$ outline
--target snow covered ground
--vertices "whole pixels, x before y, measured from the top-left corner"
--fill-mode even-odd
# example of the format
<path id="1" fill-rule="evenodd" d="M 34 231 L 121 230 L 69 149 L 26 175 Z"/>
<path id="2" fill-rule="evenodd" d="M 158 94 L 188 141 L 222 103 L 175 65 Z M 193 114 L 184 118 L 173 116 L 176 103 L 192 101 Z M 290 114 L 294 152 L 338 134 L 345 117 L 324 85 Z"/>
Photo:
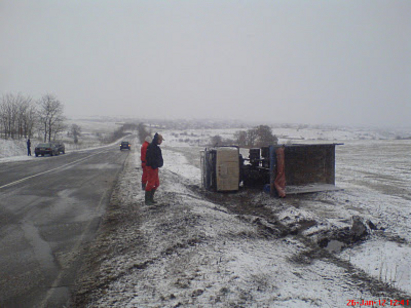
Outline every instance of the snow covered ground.
<path id="1" fill-rule="evenodd" d="M 90 250 L 79 279 L 75 301 L 76 307 L 344 307 L 356 302 L 380 307 L 384 303 L 388 306 L 396 300 L 411 300 L 411 233 L 410 229 L 411 209 L 411 140 L 396 140 L 397 136 L 405 137 L 411 135 L 410 131 L 391 131 L 294 127 L 273 129 L 284 143 L 289 141 L 324 142 L 344 142 L 344 146 L 338 146 L 336 154 L 336 183 L 343 191 L 292 196 L 279 200 L 257 190 L 241 191 L 235 194 L 216 194 L 203 191 L 200 186 L 199 152 L 205 139 L 217 134 L 229 139 L 238 130 L 162 130 L 165 140 L 162 146 L 165 165 L 160 171 L 161 186 L 156 194 L 158 204 L 150 206 L 143 205 L 144 193 L 140 188 L 141 171 L 138 140 L 131 141 L 135 146 L 130 153 L 97 238 Z M 323 247 L 319 244 L 324 237 L 330 238 L 343 230 L 350 230 L 356 217 L 364 222 L 372 221 L 374 228 L 367 226 L 368 235 L 365 240 L 350 244 L 335 241 L 336 246 Z"/>
<path id="2" fill-rule="evenodd" d="M 98 264 L 98 269 L 85 267 L 85 274 L 79 282 L 77 301 L 78 306 L 97 307 L 344 307 L 353 302 L 374 303 L 376 307 L 385 302 L 411 298 L 411 235 L 410 231 L 411 205 L 410 167 L 411 140 L 345 140 L 345 145 L 337 148 L 337 184 L 343 191 L 302 195 L 279 200 L 260 192 L 215 195 L 200 190 L 199 147 L 180 143 L 175 132 L 163 131 L 166 140 L 162 145 L 165 164 L 160 172 L 161 186 L 156 194 L 159 205 L 143 206 L 143 193 L 139 188 L 141 174 L 138 149 L 132 151 L 113 197 L 105 225 L 91 255 L 92 264 Z M 374 223 L 376 231 L 369 228 L 366 240 L 350 245 L 343 244 L 342 249 L 320 248 L 317 243 L 321 237 L 333 231 L 352 227 L 354 217 Z"/>

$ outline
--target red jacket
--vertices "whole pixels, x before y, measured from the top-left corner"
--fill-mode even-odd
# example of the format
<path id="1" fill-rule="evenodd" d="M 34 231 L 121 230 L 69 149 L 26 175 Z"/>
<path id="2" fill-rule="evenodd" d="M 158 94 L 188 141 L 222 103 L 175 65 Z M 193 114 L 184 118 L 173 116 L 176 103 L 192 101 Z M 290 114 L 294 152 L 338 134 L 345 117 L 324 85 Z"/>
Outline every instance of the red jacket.
<path id="1" fill-rule="evenodd" d="M 145 166 L 146 160 L 146 156 L 147 148 L 150 143 L 146 141 L 145 141 L 142 146 L 141 149 L 141 158 L 142 164 L 144 164 Z"/>

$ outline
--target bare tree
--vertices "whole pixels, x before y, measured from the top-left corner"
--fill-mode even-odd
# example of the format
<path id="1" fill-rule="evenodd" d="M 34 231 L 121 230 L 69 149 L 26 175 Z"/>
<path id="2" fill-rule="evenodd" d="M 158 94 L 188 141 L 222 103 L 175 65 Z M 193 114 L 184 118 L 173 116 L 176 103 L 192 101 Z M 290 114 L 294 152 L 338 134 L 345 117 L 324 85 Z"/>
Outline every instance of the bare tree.
<path id="1" fill-rule="evenodd" d="M 37 112 L 36 107 L 33 101 L 30 97 L 21 97 L 16 101 L 17 113 L 17 131 L 20 137 L 29 138 L 32 136 L 32 131 L 37 121 Z"/>
<path id="2" fill-rule="evenodd" d="M 24 101 L 24 97 L 20 94 L 16 95 L 9 94 L 5 94 L 2 99 L 2 103 L 0 106 L 0 116 L 4 132 L 4 138 L 14 138 L 19 132 L 19 107 Z"/>
<path id="3" fill-rule="evenodd" d="M 277 144 L 278 140 L 278 138 L 272 134 L 272 131 L 270 127 L 266 125 L 260 125 L 254 128 L 256 136 L 257 137 L 254 142 L 254 146 L 259 147 L 263 147 L 271 145 Z"/>
<path id="4" fill-rule="evenodd" d="M 64 123 L 65 117 L 63 117 L 63 121 L 60 121 L 55 124 L 52 132 L 53 136 L 52 140 L 56 140 L 59 133 L 60 133 L 67 129 L 67 125 Z"/>
<path id="5" fill-rule="evenodd" d="M 248 145 L 247 142 L 247 132 L 245 131 L 237 131 L 234 136 L 236 141 L 237 145 L 243 147 Z"/>
<path id="6" fill-rule="evenodd" d="M 210 138 L 211 144 L 213 146 L 222 146 L 224 144 L 223 139 L 220 135 L 215 135 Z"/>
<path id="7" fill-rule="evenodd" d="M 41 126 L 41 135 L 45 141 L 50 139 L 64 129 L 63 105 L 54 97 L 50 95 L 44 96 L 36 105 L 31 97 L 26 97 L 20 94 L 15 95 L 11 94 L 4 94 L 0 104 L 0 127 L 4 138 L 11 138 L 20 137 L 28 138 L 32 137 L 35 128 Z"/>
<path id="8" fill-rule="evenodd" d="M 21 97 L 21 99 L 15 101 L 15 107 L 16 117 L 14 129 L 16 134 L 20 137 L 22 137 L 24 135 L 23 128 L 23 124 L 25 113 L 27 106 L 27 101 Z"/>
<path id="9" fill-rule="evenodd" d="M 252 128 L 247 131 L 247 135 L 246 142 L 247 146 L 252 147 L 257 145 L 255 145 L 257 138 L 258 140 L 258 135 L 257 130 L 256 128 Z"/>
<path id="10" fill-rule="evenodd" d="M 37 121 L 37 114 L 36 107 L 30 97 L 25 97 L 21 94 L 15 95 L 11 94 L 7 94 L 2 97 L 2 101 L 0 105 L 0 121 L 3 132 L 4 138 L 13 138 L 16 136 L 30 138 L 32 134 L 33 128 Z"/>
<path id="11" fill-rule="evenodd" d="M 27 102 L 27 107 L 25 111 L 23 123 L 24 135 L 25 138 L 31 138 L 34 132 L 33 131 L 34 128 L 38 122 L 39 121 L 38 114 L 36 106 L 30 98 Z"/>
<path id="12" fill-rule="evenodd" d="M 0 120 L 4 138 L 7 138 L 9 134 L 9 125 L 10 127 L 9 118 L 10 117 L 9 110 L 9 96 L 7 95 L 3 95 L 2 100 L 2 102 L 0 106 Z"/>
<path id="13" fill-rule="evenodd" d="M 74 143 L 77 144 L 78 142 L 78 137 L 81 136 L 82 130 L 82 129 L 79 125 L 75 124 L 72 124 L 71 126 L 70 133 L 72 137 L 73 135 Z"/>
<path id="14" fill-rule="evenodd" d="M 235 133 L 236 142 L 239 146 L 258 147 L 262 147 L 277 144 L 278 138 L 274 135 L 273 135 L 270 127 L 266 125 L 261 125 L 250 129 L 247 131 L 239 131 Z"/>
<path id="15" fill-rule="evenodd" d="M 63 111 L 64 107 L 62 103 L 53 95 L 47 94 L 42 97 L 38 102 L 39 108 L 39 116 L 40 124 L 42 128 L 44 142 L 48 141 L 50 142 L 53 136 L 64 129 L 63 123 L 65 119 L 63 115 Z"/>

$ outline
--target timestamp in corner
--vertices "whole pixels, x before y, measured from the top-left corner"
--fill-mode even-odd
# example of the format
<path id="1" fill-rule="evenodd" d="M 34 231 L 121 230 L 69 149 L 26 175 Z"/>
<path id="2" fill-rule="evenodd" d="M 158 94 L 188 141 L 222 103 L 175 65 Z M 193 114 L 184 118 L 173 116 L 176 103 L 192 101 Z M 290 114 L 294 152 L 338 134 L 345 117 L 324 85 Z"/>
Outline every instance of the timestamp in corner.
<path id="1" fill-rule="evenodd" d="M 409 306 L 411 302 L 411 300 L 410 299 L 404 300 L 393 300 L 379 299 L 377 300 L 359 300 L 361 301 L 353 300 L 347 300 L 347 306 L 359 306 L 378 307 L 401 306 Z"/>

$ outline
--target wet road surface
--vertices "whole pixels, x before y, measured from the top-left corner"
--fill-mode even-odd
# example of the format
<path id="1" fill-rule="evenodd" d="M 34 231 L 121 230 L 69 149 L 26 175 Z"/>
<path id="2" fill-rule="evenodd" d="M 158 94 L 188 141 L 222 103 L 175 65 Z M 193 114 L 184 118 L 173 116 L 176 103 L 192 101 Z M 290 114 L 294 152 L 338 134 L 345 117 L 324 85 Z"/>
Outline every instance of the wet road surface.
<path id="1" fill-rule="evenodd" d="M 119 151 L 117 146 L 78 152 L 51 157 L 38 157 L 28 161 L 0 163 L 0 307 L 64 307 L 70 298 L 70 291 L 87 245 L 93 239 L 101 218 L 105 211 L 112 189 L 128 155 L 129 151 Z"/>

